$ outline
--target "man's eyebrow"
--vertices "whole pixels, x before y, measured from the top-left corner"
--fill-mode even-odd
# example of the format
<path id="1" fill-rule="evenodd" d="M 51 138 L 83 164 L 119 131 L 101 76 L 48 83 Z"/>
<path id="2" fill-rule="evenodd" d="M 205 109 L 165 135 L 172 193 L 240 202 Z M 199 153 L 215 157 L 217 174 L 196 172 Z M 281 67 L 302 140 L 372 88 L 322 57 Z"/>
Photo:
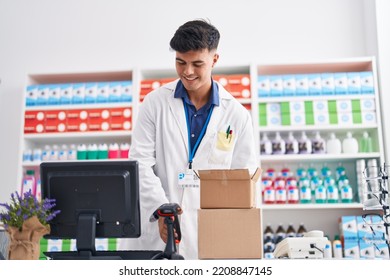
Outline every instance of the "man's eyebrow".
<path id="1" fill-rule="evenodd" d="M 204 61 L 202 60 L 198 60 L 194 61 L 189 62 L 191 63 L 204 63 Z M 176 58 L 176 61 L 185 62 L 187 61 L 184 61 L 184 60 L 180 58 Z"/>

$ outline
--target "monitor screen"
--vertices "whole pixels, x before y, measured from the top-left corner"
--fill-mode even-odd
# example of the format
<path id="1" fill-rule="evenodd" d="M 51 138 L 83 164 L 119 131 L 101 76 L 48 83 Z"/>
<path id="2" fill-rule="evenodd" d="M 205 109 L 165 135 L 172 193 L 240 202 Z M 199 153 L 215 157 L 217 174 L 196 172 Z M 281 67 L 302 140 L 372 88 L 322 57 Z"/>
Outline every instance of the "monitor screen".
<path id="1" fill-rule="evenodd" d="M 52 239 L 76 239 L 78 250 L 94 250 L 94 238 L 136 238 L 140 236 L 140 213 L 139 190 L 138 162 L 127 160 L 119 161 L 85 161 L 63 162 L 43 162 L 40 166 L 42 199 L 48 198 L 56 200 L 55 210 L 62 211 L 50 222 L 51 230 L 50 234 L 44 237 Z"/>

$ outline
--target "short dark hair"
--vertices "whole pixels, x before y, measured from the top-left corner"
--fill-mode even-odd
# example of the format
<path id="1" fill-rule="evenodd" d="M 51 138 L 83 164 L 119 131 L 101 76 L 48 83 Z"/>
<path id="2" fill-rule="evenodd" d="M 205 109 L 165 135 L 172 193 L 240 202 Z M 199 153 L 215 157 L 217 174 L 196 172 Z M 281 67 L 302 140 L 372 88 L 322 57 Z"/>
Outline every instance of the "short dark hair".
<path id="1" fill-rule="evenodd" d="M 174 50 L 183 53 L 190 51 L 195 51 L 205 49 L 212 50 L 217 49 L 220 37 L 219 31 L 212 25 L 204 20 L 195 20 L 187 22 L 178 28 L 170 42 L 170 47 Z"/>

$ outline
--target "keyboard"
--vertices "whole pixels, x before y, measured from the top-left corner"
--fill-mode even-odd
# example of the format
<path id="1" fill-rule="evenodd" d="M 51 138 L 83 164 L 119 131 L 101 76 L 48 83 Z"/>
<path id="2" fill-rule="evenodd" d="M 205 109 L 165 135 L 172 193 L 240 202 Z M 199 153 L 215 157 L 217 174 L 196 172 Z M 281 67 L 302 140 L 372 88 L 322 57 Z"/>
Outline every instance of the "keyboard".
<path id="1" fill-rule="evenodd" d="M 90 252 L 86 253 L 80 253 L 76 251 L 54 252 L 44 252 L 44 255 L 53 260 L 148 260 L 156 258 L 158 254 L 162 253 L 162 251 L 156 250 L 128 250 L 130 251 L 125 250 L 121 251 L 96 251 L 96 254 L 92 255 Z"/>

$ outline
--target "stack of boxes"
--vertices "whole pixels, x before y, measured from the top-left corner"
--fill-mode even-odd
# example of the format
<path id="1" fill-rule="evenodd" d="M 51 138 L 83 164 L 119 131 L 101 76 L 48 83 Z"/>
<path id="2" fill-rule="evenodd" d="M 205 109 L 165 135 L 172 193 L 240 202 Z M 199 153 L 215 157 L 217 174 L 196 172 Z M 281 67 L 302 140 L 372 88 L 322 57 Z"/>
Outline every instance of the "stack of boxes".
<path id="1" fill-rule="evenodd" d="M 389 250 L 386 242 L 386 238 L 385 228 L 381 217 L 377 216 L 368 215 L 364 220 L 362 216 L 343 216 L 340 220 L 340 230 L 344 246 L 344 258 L 361 259 L 389 259 Z"/>
<path id="2" fill-rule="evenodd" d="M 140 88 L 140 102 L 142 102 L 146 95 L 152 91 L 160 87 L 165 84 L 166 84 L 175 80 L 175 78 L 162 78 L 158 79 L 156 78 L 154 79 L 146 79 L 141 81 Z"/>
<path id="3" fill-rule="evenodd" d="M 60 105 L 77 104 L 107 103 L 116 102 L 132 102 L 132 81 L 114 81 L 110 82 L 95 82 L 77 83 L 55 84 L 47 84 L 31 85 L 27 86 L 25 94 L 25 103 L 27 107 Z"/>
<path id="4" fill-rule="evenodd" d="M 376 124 L 376 108 L 374 98 L 367 97 L 359 99 L 345 99 L 329 100 L 323 99 L 277 102 L 259 103 L 259 124 L 263 127 L 287 126 L 324 125 L 343 125 L 347 126 L 351 125 L 368 124 Z"/>
<path id="5" fill-rule="evenodd" d="M 124 131 L 131 130 L 132 126 L 132 107 L 116 107 L 114 108 L 82 109 L 70 109 L 48 110 L 26 110 L 25 112 L 24 133 L 51 133 L 74 132 L 101 131 L 124 130 Z"/>
<path id="6" fill-rule="evenodd" d="M 259 75 L 257 80 L 258 86 L 258 97 L 261 98 L 268 97 L 266 98 L 296 96 L 344 95 L 365 94 L 374 94 L 375 91 L 373 73 L 370 71 L 363 71 L 361 72 L 346 72 L 324 73 L 291 74 L 269 75 Z"/>
<path id="7" fill-rule="evenodd" d="M 252 175 L 248 169 L 224 170 L 199 170 L 200 184 L 200 208 L 198 212 L 198 254 L 199 259 L 219 259 L 258 258 L 262 258 L 262 237 L 260 209 L 256 208 L 256 183 L 261 174 L 261 169 L 258 168 Z"/>

